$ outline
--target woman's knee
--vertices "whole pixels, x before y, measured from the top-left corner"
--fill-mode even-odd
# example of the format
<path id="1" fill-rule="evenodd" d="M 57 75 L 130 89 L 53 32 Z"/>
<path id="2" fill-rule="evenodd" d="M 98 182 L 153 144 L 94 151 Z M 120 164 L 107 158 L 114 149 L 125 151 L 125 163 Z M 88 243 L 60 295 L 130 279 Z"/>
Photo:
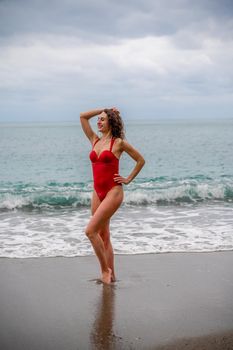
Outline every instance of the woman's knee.
<path id="1" fill-rule="evenodd" d="M 88 225 L 85 230 L 85 232 L 86 236 L 90 239 L 88 240 L 91 240 L 95 237 L 96 233 L 94 229 L 95 228 L 93 228 L 89 225 Z"/>

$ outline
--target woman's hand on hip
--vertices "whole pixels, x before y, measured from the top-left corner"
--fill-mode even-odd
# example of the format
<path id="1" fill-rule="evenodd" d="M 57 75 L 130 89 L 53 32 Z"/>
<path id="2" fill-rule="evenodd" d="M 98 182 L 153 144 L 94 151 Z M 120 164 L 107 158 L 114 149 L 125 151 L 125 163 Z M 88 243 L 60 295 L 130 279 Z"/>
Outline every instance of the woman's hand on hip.
<path id="1" fill-rule="evenodd" d="M 126 178 L 123 177 L 118 174 L 114 174 L 115 178 L 114 176 L 114 181 L 118 183 L 127 184 L 129 184 L 130 181 Z"/>

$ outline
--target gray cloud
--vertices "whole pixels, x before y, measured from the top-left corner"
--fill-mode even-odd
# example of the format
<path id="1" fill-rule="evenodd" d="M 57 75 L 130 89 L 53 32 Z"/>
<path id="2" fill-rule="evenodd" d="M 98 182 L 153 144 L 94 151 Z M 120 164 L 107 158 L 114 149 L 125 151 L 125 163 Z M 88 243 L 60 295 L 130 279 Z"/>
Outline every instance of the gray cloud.
<path id="1" fill-rule="evenodd" d="M 2 0 L 0 3 L 0 36 L 5 36 L 31 32 L 36 33 L 79 34 L 88 37 L 90 36 L 94 38 L 98 35 L 106 38 L 111 36 L 128 38 L 141 37 L 147 35 L 171 35 L 175 33 L 186 26 L 190 27 L 193 23 L 197 24 L 202 23 L 211 18 L 214 22 L 232 20 L 232 16 L 233 8 L 232 1 L 224 0 L 220 2 L 217 0 L 199 0 L 194 2 L 186 0 L 174 0 L 154 1 L 150 0 L 142 1 L 116 1 L 102 0 L 96 1 L 74 0 L 64 1 L 54 0 L 48 1 L 40 0 Z"/>
<path id="2" fill-rule="evenodd" d="M 115 1 L 107 0 L 91 1 L 69 0 L 65 1 L 1 0 L 0 7 L 0 118 L 19 116 L 41 118 L 42 115 L 64 118 L 77 115 L 77 109 L 85 109 L 95 105 L 119 105 L 133 117 L 143 115 L 172 115 L 178 113 L 187 115 L 195 105 L 195 113 L 204 111 L 216 115 L 222 110 L 230 112 L 232 107 L 233 79 L 233 31 L 232 2 L 225 0 L 220 2 L 216 0 L 206 1 L 177 0 L 169 1 L 137 0 Z"/>

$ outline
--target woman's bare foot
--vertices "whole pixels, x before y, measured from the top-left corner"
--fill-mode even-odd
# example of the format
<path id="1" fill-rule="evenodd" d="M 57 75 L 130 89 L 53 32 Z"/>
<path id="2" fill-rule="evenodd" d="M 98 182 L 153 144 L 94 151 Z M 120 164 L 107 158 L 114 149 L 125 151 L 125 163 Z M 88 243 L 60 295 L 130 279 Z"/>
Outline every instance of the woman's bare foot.
<path id="1" fill-rule="evenodd" d="M 112 274 L 111 277 L 111 282 L 115 282 L 116 280 L 115 275 Z"/>
<path id="2" fill-rule="evenodd" d="M 108 284 L 112 283 L 111 282 L 111 280 L 112 270 L 109 268 L 108 267 L 108 272 L 103 272 L 102 275 L 102 279 L 101 279 L 103 283 Z"/>

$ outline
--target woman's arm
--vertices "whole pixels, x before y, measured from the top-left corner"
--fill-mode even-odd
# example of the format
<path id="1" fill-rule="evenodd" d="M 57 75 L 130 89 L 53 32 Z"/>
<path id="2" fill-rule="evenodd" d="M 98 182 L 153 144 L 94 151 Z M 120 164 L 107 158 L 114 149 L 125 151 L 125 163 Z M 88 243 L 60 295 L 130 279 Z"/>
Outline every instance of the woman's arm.
<path id="1" fill-rule="evenodd" d="M 104 110 L 105 109 L 94 109 L 96 110 L 92 110 L 85 112 L 81 112 L 80 115 L 80 120 L 82 128 L 84 132 L 92 144 L 94 140 L 94 139 L 98 137 L 98 136 L 93 130 L 89 122 L 89 119 L 97 115 L 101 114 Z"/>
<path id="2" fill-rule="evenodd" d="M 132 172 L 131 172 L 127 178 L 120 177 L 119 174 L 114 174 L 117 175 L 119 176 L 115 176 L 114 180 L 119 183 L 129 184 L 137 175 L 141 170 L 145 163 L 145 160 L 140 153 L 127 142 L 124 140 L 122 140 L 121 145 L 121 150 L 124 151 L 130 155 L 137 163 Z"/>

